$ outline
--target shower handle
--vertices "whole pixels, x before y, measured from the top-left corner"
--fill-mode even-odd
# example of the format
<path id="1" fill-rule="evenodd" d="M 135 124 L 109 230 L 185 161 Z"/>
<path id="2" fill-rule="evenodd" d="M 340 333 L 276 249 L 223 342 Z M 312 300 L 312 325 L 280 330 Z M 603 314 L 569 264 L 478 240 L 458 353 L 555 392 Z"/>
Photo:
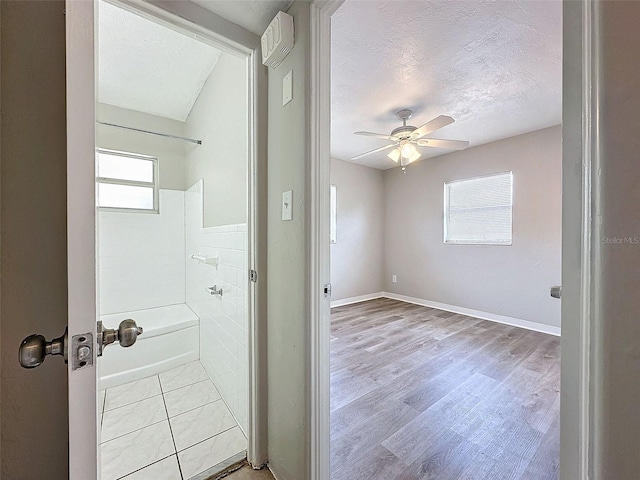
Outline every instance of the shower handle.
<path id="1" fill-rule="evenodd" d="M 102 356 L 103 351 L 106 346 L 118 341 L 122 347 L 129 347 L 135 344 L 137 340 L 137 337 L 143 333 L 143 328 L 137 326 L 136 322 L 132 319 L 124 319 L 119 325 L 119 329 L 105 329 L 101 321 L 97 321 L 97 337 L 98 351 L 97 356 Z"/>

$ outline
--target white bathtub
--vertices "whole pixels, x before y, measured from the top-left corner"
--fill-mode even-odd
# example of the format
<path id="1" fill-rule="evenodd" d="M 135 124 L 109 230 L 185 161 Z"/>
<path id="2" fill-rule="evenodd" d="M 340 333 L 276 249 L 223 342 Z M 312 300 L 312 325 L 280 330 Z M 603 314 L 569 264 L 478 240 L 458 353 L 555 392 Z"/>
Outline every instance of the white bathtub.
<path id="1" fill-rule="evenodd" d="M 107 346 L 98 361 L 99 375 L 99 389 L 105 389 L 161 373 L 175 367 L 197 360 L 199 356 L 199 318 L 185 303 L 170 306 L 99 316 L 106 328 L 117 328 L 121 320 L 129 318 L 134 319 L 145 332 L 138 337 L 136 344 L 128 348 L 120 347 L 117 343 Z"/>

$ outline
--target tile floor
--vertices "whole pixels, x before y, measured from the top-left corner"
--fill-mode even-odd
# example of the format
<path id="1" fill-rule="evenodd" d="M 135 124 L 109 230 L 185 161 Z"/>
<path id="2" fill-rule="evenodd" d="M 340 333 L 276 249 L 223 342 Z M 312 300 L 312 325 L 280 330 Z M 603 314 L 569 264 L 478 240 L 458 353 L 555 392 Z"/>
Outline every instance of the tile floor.
<path id="1" fill-rule="evenodd" d="M 186 480 L 246 450 L 246 438 L 200 363 L 194 362 L 164 373 L 103 391 L 100 396 L 102 412 L 101 431 L 101 480 Z"/>

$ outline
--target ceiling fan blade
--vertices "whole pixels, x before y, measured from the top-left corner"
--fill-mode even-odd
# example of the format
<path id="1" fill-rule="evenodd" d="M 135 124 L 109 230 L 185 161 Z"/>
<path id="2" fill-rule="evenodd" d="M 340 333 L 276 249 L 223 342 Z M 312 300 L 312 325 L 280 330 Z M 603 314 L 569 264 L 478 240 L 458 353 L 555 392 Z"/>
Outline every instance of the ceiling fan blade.
<path id="1" fill-rule="evenodd" d="M 451 140 L 437 139 L 421 139 L 416 142 L 417 146 L 426 147 L 441 148 L 443 149 L 460 150 L 466 149 L 469 145 L 468 141 Z"/>
<path id="2" fill-rule="evenodd" d="M 441 115 L 428 122 L 412 132 L 413 139 L 417 139 L 422 137 L 434 131 L 444 127 L 452 123 L 454 123 L 454 119 L 448 116 Z"/>
<path id="3" fill-rule="evenodd" d="M 390 144 L 365 153 L 356 156 L 351 158 L 351 160 L 356 160 L 366 156 L 369 155 L 385 150 L 396 147 L 398 145 L 396 144 Z"/>
<path id="4" fill-rule="evenodd" d="M 388 135 L 375 133 L 371 132 L 361 131 L 357 131 L 359 132 L 354 132 L 354 134 L 359 135 L 368 136 L 386 139 L 389 140 L 396 140 L 396 138 Z"/>

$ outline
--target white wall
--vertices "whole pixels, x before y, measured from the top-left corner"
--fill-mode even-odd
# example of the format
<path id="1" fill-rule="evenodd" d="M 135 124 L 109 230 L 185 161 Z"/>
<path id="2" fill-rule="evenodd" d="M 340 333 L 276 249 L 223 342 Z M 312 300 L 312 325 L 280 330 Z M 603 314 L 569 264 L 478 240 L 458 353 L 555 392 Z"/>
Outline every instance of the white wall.
<path id="1" fill-rule="evenodd" d="M 178 190 L 185 190 L 187 186 L 185 179 L 185 141 L 169 138 L 98 124 L 96 134 L 97 147 L 153 156 L 158 157 L 159 171 L 159 188 Z M 184 123 L 162 117 L 110 105 L 99 103 L 97 111 L 98 121 L 111 123 L 178 136 L 185 136 L 184 129 Z"/>
<path id="2" fill-rule="evenodd" d="M 184 204 L 185 192 L 170 190 L 160 190 L 159 214 L 103 211 L 99 211 L 99 248 L 99 311 L 100 315 L 152 308 L 185 302 L 185 223 Z"/>
<path id="3" fill-rule="evenodd" d="M 187 303 L 200 318 L 200 360 L 243 430 L 247 433 L 248 395 L 248 325 L 247 296 L 248 289 L 247 264 L 247 223 L 203 228 L 203 182 L 199 181 L 186 192 Z M 219 267 L 198 263 L 189 257 L 193 254 L 219 257 Z M 212 296 L 206 292 L 206 287 L 215 286 L 223 289 L 222 297 Z"/>
<path id="4" fill-rule="evenodd" d="M 186 121 L 185 134 L 189 137 L 202 140 L 202 145 L 185 144 L 186 158 L 186 176 L 187 186 L 191 186 L 200 179 L 204 179 L 204 226 L 213 226 L 243 223 L 247 222 L 248 103 L 247 95 L 248 83 L 248 71 L 245 59 L 223 52 L 203 88 Z"/>
<path id="5" fill-rule="evenodd" d="M 269 462 L 278 480 L 308 480 L 308 441 L 309 430 L 306 391 L 308 384 L 307 368 L 309 355 L 308 343 L 307 284 L 307 236 L 305 202 L 308 165 L 308 141 L 306 137 L 308 81 L 309 33 L 310 11 L 308 2 L 296 1 L 288 11 L 294 18 L 296 42 L 292 50 L 279 67 L 269 71 L 268 88 L 269 111 L 268 148 L 268 269 L 267 273 L 268 307 L 268 440 Z M 280 208 L 282 192 L 293 190 L 293 221 L 282 221 Z M 282 107 L 282 77 L 293 69 L 293 101 Z"/>
<path id="6" fill-rule="evenodd" d="M 384 175 L 383 171 L 335 159 L 331 159 L 331 183 L 337 186 L 337 242 L 331 245 L 331 269 L 332 301 L 380 292 L 384 290 L 384 208 L 385 204 L 384 193 Z"/>
<path id="7" fill-rule="evenodd" d="M 561 127 L 557 126 L 414 163 L 403 176 L 398 169 L 386 170 L 385 175 L 386 208 L 385 219 L 385 291 L 440 303 L 500 315 L 556 327 L 560 327 L 560 302 L 550 297 L 548 288 L 561 282 Z M 443 244 L 443 184 L 447 181 L 498 173 L 513 170 L 513 246 L 473 245 Z M 391 283 L 391 274 L 397 274 L 397 283 Z"/>

